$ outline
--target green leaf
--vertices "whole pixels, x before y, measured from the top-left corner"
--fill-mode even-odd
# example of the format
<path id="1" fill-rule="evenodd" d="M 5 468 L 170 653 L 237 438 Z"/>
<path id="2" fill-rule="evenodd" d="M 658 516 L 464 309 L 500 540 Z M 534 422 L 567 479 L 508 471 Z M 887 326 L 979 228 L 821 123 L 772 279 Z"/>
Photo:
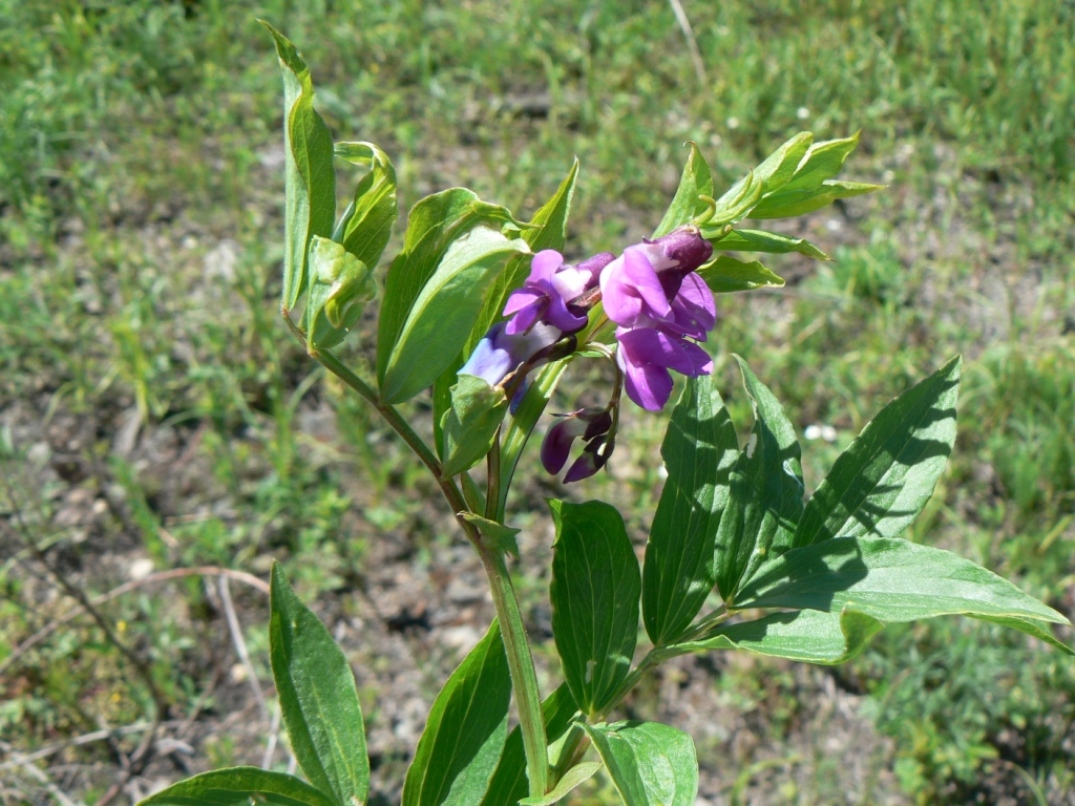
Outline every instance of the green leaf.
<path id="1" fill-rule="evenodd" d="M 627 806 L 694 806 L 698 785 L 698 764 L 694 743 L 689 735 L 667 725 L 650 722 L 620 722 L 611 724 L 584 726 L 607 769 L 622 799 Z"/>
<path id="2" fill-rule="evenodd" d="M 698 273 L 714 293 L 727 293 L 769 287 L 783 287 L 784 280 L 757 261 L 747 263 L 725 255 L 719 255 L 715 260 L 700 268 Z"/>
<path id="3" fill-rule="evenodd" d="M 767 231 L 740 229 L 724 234 L 715 231 L 711 236 L 710 231 L 702 229 L 702 238 L 710 239 L 715 249 L 729 251 L 761 252 L 781 254 L 796 252 L 820 260 L 830 260 L 829 256 L 808 241 L 802 238 L 792 238 Z"/>
<path id="4" fill-rule="evenodd" d="M 1023 618 L 1005 617 L 997 617 L 975 616 L 980 620 L 994 623 L 1023 632 L 1037 639 L 1047 643 L 1069 655 L 1075 656 L 1075 650 L 1057 639 L 1047 627 Z"/>
<path id="5" fill-rule="evenodd" d="M 517 803 L 527 795 L 528 787 L 524 749 L 520 728 L 516 726 L 509 735 L 498 765 L 482 802 L 483 806 L 501 806 Z M 544 700 L 542 709 L 547 739 L 550 743 L 558 740 L 565 734 L 578 710 L 567 684 L 562 684 Z"/>
<path id="6" fill-rule="evenodd" d="M 754 170 L 754 174 L 763 185 L 763 195 L 771 194 L 787 184 L 795 174 L 812 144 L 813 136 L 811 132 L 801 132 L 784 143 Z"/>
<path id="7" fill-rule="evenodd" d="M 720 627 L 709 638 L 675 645 L 669 649 L 699 652 L 712 650 L 739 649 L 763 655 L 810 663 L 830 665 L 841 664 L 860 654 L 870 641 L 884 626 L 880 621 L 867 615 L 846 608 L 839 613 L 804 610 L 771 614 L 760 619 Z"/>
<path id="8" fill-rule="evenodd" d="M 717 528 L 728 500 L 730 474 L 738 453 L 738 442 L 734 427 L 710 375 L 689 380 L 672 414 L 661 451 L 668 474 L 652 524 L 643 567 L 642 609 L 647 633 L 656 646 L 678 641 L 702 607 L 716 580 L 714 549 Z"/>
<path id="9" fill-rule="evenodd" d="M 858 146 L 859 132 L 849 137 L 817 143 L 810 146 L 798 165 L 792 178 L 779 188 L 774 187 L 751 212 L 751 218 L 766 219 L 793 217 L 824 207 L 836 199 L 859 195 L 881 189 L 880 185 L 832 180 L 842 168 L 848 156 Z"/>
<path id="10" fill-rule="evenodd" d="M 390 238 L 393 227 L 398 215 L 396 175 L 392 164 L 386 153 L 374 144 L 363 142 L 344 142 L 335 144 L 335 155 L 349 162 L 369 169 L 359 182 L 353 200 L 338 223 L 332 238 L 343 244 L 344 248 L 372 269 L 376 267 Z"/>
<path id="11" fill-rule="evenodd" d="M 338 805 L 366 801 L 369 785 L 369 767 L 363 721 L 352 671 L 342 652 L 322 623 L 294 594 L 279 566 L 274 564 L 271 575 L 269 636 L 271 663 L 284 721 L 295 757 L 308 780 L 319 790 L 333 794 Z"/>
<path id="12" fill-rule="evenodd" d="M 465 374 L 459 375 L 456 383 L 451 389 L 451 404 L 444 415 L 441 428 L 443 468 L 444 475 L 453 476 L 469 469 L 483 459 L 490 450 L 508 407 L 508 401 L 502 388 L 490 386 L 484 379 Z"/>
<path id="13" fill-rule="evenodd" d="M 273 36 L 283 76 L 284 87 L 285 177 L 286 202 L 285 261 L 282 306 L 286 311 L 291 311 L 306 288 L 308 275 L 308 251 L 311 237 L 316 235 L 328 238 L 332 235 L 335 210 L 335 179 L 332 135 L 323 120 L 313 107 L 314 89 L 309 70 L 293 44 L 267 22 L 261 21 Z"/>
<path id="14" fill-rule="evenodd" d="M 437 378 L 458 356 L 470 332 L 473 322 L 481 307 L 483 294 L 488 284 L 503 267 L 508 257 L 529 249 L 523 240 L 510 240 L 499 232 L 485 227 L 477 227 L 452 243 L 414 301 L 387 358 L 381 385 L 382 399 L 391 404 L 407 400 L 432 384 Z"/>
<path id="15" fill-rule="evenodd" d="M 578 175 L 579 161 L 575 159 L 568 173 L 556 191 L 534 215 L 530 223 L 531 227 L 521 234 L 533 253 L 548 249 L 562 251 L 566 238 L 566 227 Z M 505 269 L 491 284 L 481 311 L 469 336 L 463 352 L 468 355 L 493 324 L 501 318 L 508 296 L 523 284 L 530 271 L 532 255 L 522 254 L 511 259 Z"/>
<path id="16" fill-rule="evenodd" d="M 860 131 L 848 137 L 820 142 L 811 145 L 797 166 L 794 175 L 781 189 L 785 192 L 814 189 L 821 186 L 823 182 L 836 176 L 842 168 L 848 156 L 856 149 L 859 142 Z"/>
<path id="17" fill-rule="evenodd" d="M 581 762 L 565 772 L 556 785 L 549 793 L 542 797 L 524 798 L 517 802 L 522 806 L 553 806 L 565 797 L 578 786 L 593 776 L 603 766 L 601 762 Z"/>
<path id="18" fill-rule="evenodd" d="M 898 539 L 866 537 L 840 537 L 792 550 L 763 564 L 741 590 L 736 608 L 771 607 L 839 612 L 846 607 L 884 622 L 900 622 L 943 615 L 959 615 L 1068 624 L 1066 617 L 1016 588 L 1012 583 L 971 562 L 946 551 Z"/>
<path id="19" fill-rule="evenodd" d="M 668 209 L 654 233 L 653 237 L 658 238 L 688 224 L 707 209 L 708 205 L 698 197 L 702 196 L 711 197 L 713 193 L 713 183 L 711 169 L 694 142 L 689 142 L 690 153 L 684 167 L 676 193 Z"/>
<path id="20" fill-rule="evenodd" d="M 956 409 L 962 360 L 957 356 L 940 369 L 888 404 L 864 429 L 855 441 L 837 460 L 806 506 L 793 540 L 794 546 L 802 546 L 837 537 L 863 536 L 896 537 L 911 523 L 927 503 L 945 466 L 956 436 Z"/>
<path id="21" fill-rule="evenodd" d="M 498 624 L 494 621 L 486 635 L 453 673 L 435 700 L 404 783 L 402 806 L 431 806 L 436 803 L 469 806 L 482 800 L 505 744 L 511 688 L 509 670 Z"/>
<path id="22" fill-rule="evenodd" d="M 487 545 L 496 550 L 510 553 L 518 557 L 519 553 L 516 536 L 521 530 L 517 528 L 507 526 L 488 519 L 471 512 L 465 512 L 460 514 L 464 520 L 477 526 Z"/>
<path id="23" fill-rule="evenodd" d="M 641 575 L 637 559 L 619 512 L 610 505 L 595 501 L 577 505 L 552 499 L 550 505 L 557 530 L 552 569 L 551 595 L 553 632 L 568 684 L 580 709 L 588 716 L 599 712 L 609 701 L 628 674 L 636 643 Z"/>
<path id="24" fill-rule="evenodd" d="M 775 397 L 753 374 L 742 359 L 737 357 L 746 390 L 752 402 L 755 420 L 753 430 L 732 471 L 729 501 L 719 525 L 716 541 L 717 586 L 723 599 L 730 605 L 734 602 L 741 580 L 749 579 L 755 569 L 771 555 L 781 553 L 791 547 L 791 538 L 803 509 L 803 483 L 799 447 L 794 430 Z"/>
<path id="25" fill-rule="evenodd" d="M 721 227 L 739 220 L 749 214 L 761 199 L 764 188 L 764 182 L 752 170 L 748 175 L 735 184 L 720 198 L 713 203 L 711 213 L 705 220 L 703 225 L 708 229 Z"/>
<path id="26" fill-rule="evenodd" d="M 329 348 L 341 342 L 361 316 L 365 303 L 376 295 L 377 287 L 368 266 L 335 241 L 317 236 L 311 238 L 309 264 L 310 280 L 305 321 L 307 325 L 309 346 L 313 349 Z"/>
<path id="27" fill-rule="evenodd" d="M 248 806 L 253 803 L 269 806 L 340 806 L 344 801 L 337 801 L 294 776 L 253 767 L 237 767 L 204 773 L 173 785 L 139 802 L 138 806 Z"/>
<path id="28" fill-rule="evenodd" d="M 379 383 L 383 381 L 388 362 L 413 305 L 427 283 L 437 269 L 446 251 L 453 242 L 484 221 L 480 214 L 487 208 L 472 191 L 462 188 L 453 188 L 424 198 L 418 202 L 410 212 L 402 251 L 393 261 L 387 275 L 384 297 L 381 307 L 378 331 L 377 371 Z"/>

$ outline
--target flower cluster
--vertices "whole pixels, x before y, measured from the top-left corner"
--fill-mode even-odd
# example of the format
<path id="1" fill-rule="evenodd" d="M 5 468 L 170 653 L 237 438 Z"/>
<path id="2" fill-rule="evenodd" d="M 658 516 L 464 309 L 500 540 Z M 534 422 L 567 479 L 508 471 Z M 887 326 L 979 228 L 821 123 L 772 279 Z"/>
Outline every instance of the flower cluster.
<path id="1" fill-rule="evenodd" d="M 710 259 L 714 248 L 692 227 L 627 247 L 619 257 L 603 252 L 576 265 L 565 263 L 561 253 L 546 249 L 533 256 L 530 274 L 522 287 L 511 294 L 502 313 L 510 318 L 492 327 L 459 373 L 479 376 L 493 386 L 504 382 L 522 367 L 522 374 L 563 352 L 556 349 L 564 338 L 586 327 L 588 310 L 602 300 L 606 316 L 617 326 L 615 334 L 619 347 L 615 358 L 623 374 L 625 392 L 635 403 L 646 410 L 659 411 L 667 403 L 674 385 L 670 370 L 692 377 L 712 372 L 712 359 L 697 342 L 704 341 L 715 323 L 715 305 L 711 291 L 695 271 Z M 586 447 L 564 477 L 567 482 L 591 476 L 606 463 L 614 444 L 614 421 L 609 408 L 581 409 L 568 415 L 550 430 L 542 449 L 542 461 L 551 474 L 558 472 L 566 463 L 573 440 L 581 437 Z"/>

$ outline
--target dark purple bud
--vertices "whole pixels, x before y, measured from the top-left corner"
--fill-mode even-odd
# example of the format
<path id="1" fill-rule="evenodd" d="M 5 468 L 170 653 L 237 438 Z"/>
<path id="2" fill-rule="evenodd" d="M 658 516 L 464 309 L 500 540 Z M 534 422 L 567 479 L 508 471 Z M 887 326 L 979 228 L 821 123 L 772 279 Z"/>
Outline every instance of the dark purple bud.
<path id="1" fill-rule="evenodd" d="M 541 447 L 541 461 L 548 473 L 556 475 L 566 463 L 575 439 L 581 437 L 586 444 L 581 455 L 572 465 L 565 477 L 565 482 L 575 481 L 592 475 L 605 464 L 612 451 L 612 440 L 608 438 L 613 425 L 612 413 L 609 408 L 599 408 L 589 407 L 561 416 L 561 421 L 549 429 Z"/>

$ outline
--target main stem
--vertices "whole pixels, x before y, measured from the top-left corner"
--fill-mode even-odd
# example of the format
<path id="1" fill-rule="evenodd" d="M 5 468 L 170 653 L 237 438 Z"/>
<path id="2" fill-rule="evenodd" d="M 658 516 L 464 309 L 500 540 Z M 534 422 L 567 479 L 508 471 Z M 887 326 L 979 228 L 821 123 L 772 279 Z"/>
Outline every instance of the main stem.
<path id="1" fill-rule="evenodd" d="M 393 406 L 382 402 L 371 387 L 328 351 L 307 350 L 312 357 L 375 407 L 432 473 L 468 539 L 479 553 L 490 587 L 510 671 L 520 723 L 529 780 L 529 793 L 532 798 L 546 795 L 548 779 L 547 741 L 536 674 L 519 605 L 502 552 L 486 546 L 477 527 L 460 516 L 469 510 L 460 490 L 451 478 L 444 475 L 440 463 L 435 455 Z M 305 345 L 305 339 L 286 315 L 294 333 Z"/>

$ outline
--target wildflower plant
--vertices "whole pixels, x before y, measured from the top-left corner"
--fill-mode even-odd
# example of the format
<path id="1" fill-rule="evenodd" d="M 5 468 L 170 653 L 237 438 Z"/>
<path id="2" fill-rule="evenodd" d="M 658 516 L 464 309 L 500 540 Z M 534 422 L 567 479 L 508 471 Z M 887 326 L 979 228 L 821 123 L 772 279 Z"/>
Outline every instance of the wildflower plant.
<path id="1" fill-rule="evenodd" d="M 311 356 L 373 406 L 427 467 L 486 573 L 498 617 L 438 693 L 404 782 L 403 804 L 553 804 L 602 768 L 627 804 L 694 804 L 699 768 L 692 738 L 669 724 L 616 720 L 616 707 L 648 671 L 675 655 L 733 650 L 820 664 L 839 664 L 857 655 L 886 623 L 960 614 L 1013 628 L 1075 655 L 1050 629 L 1069 620 L 997 575 L 949 552 L 899 537 L 928 502 L 953 446 L 961 360 L 956 357 L 880 410 L 805 501 L 799 442 L 778 401 L 740 358 L 739 366 L 755 419 L 743 445 L 714 382 L 707 340 L 716 320 L 715 296 L 783 284 L 769 269 L 726 253 L 798 253 L 822 260 L 828 257 L 808 241 L 741 226 L 741 221 L 794 217 L 879 186 L 836 179 L 858 136 L 816 143 L 810 133 L 797 134 L 719 197 L 705 157 L 692 144 L 677 192 L 650 239 L 570 263 L 563 255 L 578 163 L 528 222 L 460 187 L 422 198 L 409 212 L 401 251 L 384 270 L 381 259 L 397 217 L 396 175 L 387 154 L 370 143 L 335 142 L 314 106 L 311 75 L 292 44 L 271 26 L 285 85 L 286 242 L 281 314 Z M 284 723 L 303 778 L 245 766 L 204 773 L 153 795 L 145 804 L 244 803 L 356 806 L 369 798 L 369 770 L 362 716 L 350 666 L 322 623 L 296 598 L 278 565 L 271 579 L 270 655 Z M 543 419 L 551 421 L 539 453 L 544 470 L 576 483 L 613 462 L 622 405 L 660 412 L 670 404 L 675 374 L 687 376 L 660 450 L 667 473 L 640 565 L 619 511 L 605 502 L 548 502 L 556 531 L 551 573 L 552 626 L 564 683 L 542 693 L 505 556 L 519 553 L 505 501 L 517 472 L 534 464 L 525 448 Z M 549 400 L 571 362 L 608 360 L 615 371 L 605 404 L 547 416 Z M 333 353 L 379 294 L 376 358 L 372 366 L 349 366 Z M 335 159 L 366 168 L 349 206 L 336 217 Z M 397 406 L 431 392 L 434 442 L 425 442 Z M 512 702 L 519 724 L 508 730 Z"/>

